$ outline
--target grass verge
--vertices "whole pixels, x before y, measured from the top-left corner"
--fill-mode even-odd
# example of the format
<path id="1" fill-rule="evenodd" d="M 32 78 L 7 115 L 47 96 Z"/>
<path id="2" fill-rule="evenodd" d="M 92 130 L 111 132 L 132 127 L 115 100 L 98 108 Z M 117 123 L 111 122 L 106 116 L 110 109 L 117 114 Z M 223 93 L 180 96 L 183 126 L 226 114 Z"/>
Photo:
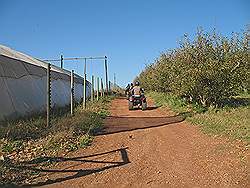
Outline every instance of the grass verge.
<path id="1" fill-rule="evenodd" d="M 186 120 L 196 125 L 200 126 L 202 131 L 208 134 L 213 135 L 225 135 L 233 139 L 237 139 L 245 141 L 249 144 L 250 142 L 250 136 L 249 132 L 250 126 L 250 111 L 249 106 L 250 102 L 250 96 L 248 95 L 239 96 L 232 99 L 226 101 L 226 105 L 222 108 L 207 108 L 207 109 L 196 104 L 189 104 L 182 99 L 180 99 L 170 94 L 154 92 L 150 92 L 146 95 L 150 97 L 155 100 L 156 106 L 167 106 L 171 108 L 175 113 L 187 115 Z"/>
<path id="2" fill-rule="evenodd" d="M 242 140 L 246 141 L 249 145 L 250 141 L 250 135 L 249 131 L 250 126 L 249 124 L 250 120 L 249 116 L 250 112 L 249 107 L 238 107 L 240 108 L 220 109 L 210 109 L 206 112 L 201 114 L 196 114 L 193 116 L 188 118 L 187 120 L 196 125 L 200 125 L 203 132 L 204 132 L 211 135 L 225 135 L 230 137 L 230 138 Z"/>
<path id="3" fill-rule="evenodd" d="M 0 185 L 17 184 L 27 183 L 28 179 L 33 176 L 38 176 L 39 172 L 30 169 L 23 166 L 23 164 L 30 164 L 31 161 L 36 161 L 38 162 L 32 163 L 32 167 L 38 168 L 53 165 L 53 160 L 40 160 L 43 159 L 53 159 L 53 158 L 67 155 L 70 151 L 74 151 L 78 149 L 88 146 L 92 143 L 94 133 L 100 130 L 103 125 L 103 119 L 109 114 L 108 109 L 111 101 L 113 97 L 104 97 L 98 101 L 88 102 L 87 107 L 84 111 L 81 106 L 76 107 L 74 117 L 67 113 L 52 118 L 50 127 L 46 126 L 46 117 L 39 117 L 8 123 L 0 127 Z"/>

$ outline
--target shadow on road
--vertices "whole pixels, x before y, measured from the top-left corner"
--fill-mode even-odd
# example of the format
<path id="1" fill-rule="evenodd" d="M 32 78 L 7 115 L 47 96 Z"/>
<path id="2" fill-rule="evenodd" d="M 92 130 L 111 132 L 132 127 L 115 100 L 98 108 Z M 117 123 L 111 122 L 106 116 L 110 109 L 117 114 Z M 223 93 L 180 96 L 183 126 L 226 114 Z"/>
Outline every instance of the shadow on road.
<path id="1" fill-rule="evenodd" d="M 12 167 L 21 170 L 29 170 L 38 172 L 51 173 L 60 173 L 62 174 L 60 178 L 44 181 L 46 182 L 40 182 L 33 184 L 26 185 L 22 185 L 22 187 L 31 187 L 47 185 L 65 181 L 68 180 L 74 179 L 95 173 L 100 172 L 105 170 L 122 166 L 126 164 L 130 163 L 127 152 L 128 147 L 124 148 L 122 148 L 114 150 L 96 154 L 85 156 L 68 158 L 66 157 L 41 157 L 34 159 L 30 161 L 24 162 L 19 166 L 14 166 Z M 70 164 L 73 166 L 65 165 L 65 169 L 46 169 L 35 167 L 33 166 L 38 165 L 42 166 L 43 163 L 48 162 L 48 161 L 58 163 L 62 163 L 67 161 L 74 162 Z M 75 169 L 73 168 L 81 165 L 84 163 L 89 163 L 98 164 L 102 166 L 98 168 L 82 169 Z M 120 155 L 120 160 L 116 161 L 107 161 L 106 158 L 111 158 L 111 155 Z M 74 175 L 68 175 L 67 173 L 73 174 Z M 96 160 L 97 156 L 99 160 Z M 100 158 L 104 158 L 101 161 Z M 39 177 L 42 177 L 42 173 L 41 176 Z M 76 164 L 73 163 L 76 162 Z M 91 159 L 94 158 L 96 159 Z"/>
<path id="2" fill-rule="evenodd" d="M 151 106 L 147 107 L 146 111 L 154 110 L 158 108 L 157 106 Z M 134 108 L 129 111 L 132 111 L 141 110 L 141 107 L 134 107 Z"/>
<path id="3" fill-rule="evenodd" d="M 146 110 L 148 111 L 153 110 L 154 110 L 158 108 L 157 106 L 149 106 L 149 108 L 148 106 Z"/>
<path id="4" fill-rule="evenodd" d="M 172 116 L 166 117 L 132 117 L 114 116 L 110 116 L 105 119 L 105 127 L 94 135 L 104 135 L 117 133 L 131 131 L 143 129 L 154 128 L 158 127 L 177 123 L 181 122 L 185 120 L 185 118 L 182 113 L 181 115 Z"/>

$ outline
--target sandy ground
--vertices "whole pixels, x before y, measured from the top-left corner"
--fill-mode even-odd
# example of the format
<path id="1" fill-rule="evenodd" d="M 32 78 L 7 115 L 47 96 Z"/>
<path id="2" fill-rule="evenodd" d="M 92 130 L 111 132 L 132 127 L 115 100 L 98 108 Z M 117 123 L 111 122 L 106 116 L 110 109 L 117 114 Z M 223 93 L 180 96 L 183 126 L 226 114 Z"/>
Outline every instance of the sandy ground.
<path id="1" fill-rule="evenodd" d="M 66 157 L 61 159 L 53 169 L 47 169 L 46 176 L 42 176 L 33 186 L 54 187 L 139 187 L 250 187 L 247 172 L 247 157 L 248 152 L 243 142 L 233 142 L 221 137 L 210 137 L 202 133 L 198 127 L 191 125 L 184 121 L 181 117 L 175 116 L 167 108 L 155 108 L 151 100 L 148 111 L 135 110 L 131 111 L 128 110 L 127 100 L 122 98 L 113 100 L 111 110 L 111 116 L 105 120 L 105 128 L 95 139 L 92 145 L 88 148 L 79 150 Z"/>

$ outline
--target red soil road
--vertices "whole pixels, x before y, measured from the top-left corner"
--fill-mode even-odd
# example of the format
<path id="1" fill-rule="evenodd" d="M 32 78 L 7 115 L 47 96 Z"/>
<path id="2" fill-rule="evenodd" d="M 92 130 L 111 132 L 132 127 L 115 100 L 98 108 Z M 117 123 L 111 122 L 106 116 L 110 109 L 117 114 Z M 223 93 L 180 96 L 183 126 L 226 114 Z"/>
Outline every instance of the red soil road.
<path id="1" fill-rule="evenodd" d="M 127 99 L 113 99 L 110 111 L 112 115 L 105 120 L 105 125 L 106 129 L 99 135 L 95 139 L 92 145 L 88 148 L 79 150 L 58 163 L 45 177 L 39 179 L 40 183 L 36 184 L 46 187 L 135 187 L 237 187 L 249 187 L 246 157 L 248 151 L 242 142 L 232 142 L 220 137 L 210 137 L 202 133 L 198 127 L 190 125 L 181 118 L 172 114 L 167 108 L 154 108 L 151 101 L 149 110 L 145 111 L 138 110 L 128 111 Z"/>

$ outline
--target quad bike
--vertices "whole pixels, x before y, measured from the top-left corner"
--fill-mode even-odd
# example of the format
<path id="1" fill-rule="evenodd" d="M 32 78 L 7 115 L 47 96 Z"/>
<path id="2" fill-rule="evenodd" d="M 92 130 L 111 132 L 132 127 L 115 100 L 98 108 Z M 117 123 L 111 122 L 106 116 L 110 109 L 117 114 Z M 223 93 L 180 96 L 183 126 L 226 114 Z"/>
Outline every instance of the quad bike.
<path id="1" fill-rule="evenodd" d="M 128 101 L 129 109 L 130 110 L 131 110 L 135 107 L 133 106 L 138 106 L 136 107 L 143 109 L 141 110 L 146 110 L 147 108 L 147 103 L 146 98 L 144 94 L 140 94 L 142 95 L 132 95 L 130 96 Z"/>

